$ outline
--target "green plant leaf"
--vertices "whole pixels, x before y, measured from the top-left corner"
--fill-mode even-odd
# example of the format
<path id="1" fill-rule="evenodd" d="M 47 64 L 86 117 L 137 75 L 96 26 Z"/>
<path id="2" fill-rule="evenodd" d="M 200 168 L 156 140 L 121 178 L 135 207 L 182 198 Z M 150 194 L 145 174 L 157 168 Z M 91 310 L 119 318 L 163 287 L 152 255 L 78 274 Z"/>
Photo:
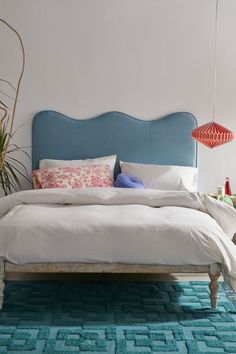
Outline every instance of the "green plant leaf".
<path id="1" fill-rule="evenodd" d="M 13 192 L 18 191 L 22 189 L 21 182 L 20 178 L 26 181 L 32 185 L 32 182 L 27 170 L 23 163 L 16 157 L 16 154 L 21 153 L 30 158 L 30 155 L 24 150 L 28 147 L 21 147 L 16 144 L 12 143 L 8 145 L 8 149 L 6 152 L 6 148 L 8 143 L 9 134 L 7 129 L 8 127 L 9 120 L 8 118 L 0 129 L 0 159 L 5 153 L 5 157 L 4 159 L 2 168 L 0 171 L 0 186 L 3 190 L 5 195 L 11 194 Z"/>
<path id="2" fill-rule="evenodd" d="M 14 148 L 8 150 L 8 153 L 16 152 L 20 152 L 24 153 L 31 161 L 31 157 L 25 150 L 25 149 L 30 148 L 32 147 L 30 146 L 26 146 L 20 147 L 22 146 L 17 146 L 16 144 L 12 144 L 8 146 L 14 146 Z"/>
<path id="3" fill-rule="evenodd" d="M 17 173 L 25 180 L 31 184 L 32 184 L 32 182 L 30 178 L 27 170 L 23 164 L 19 161 L 15 160 L 17 161 L 13 161 L 10 163 L 8 162 L 13 171 Z"/>

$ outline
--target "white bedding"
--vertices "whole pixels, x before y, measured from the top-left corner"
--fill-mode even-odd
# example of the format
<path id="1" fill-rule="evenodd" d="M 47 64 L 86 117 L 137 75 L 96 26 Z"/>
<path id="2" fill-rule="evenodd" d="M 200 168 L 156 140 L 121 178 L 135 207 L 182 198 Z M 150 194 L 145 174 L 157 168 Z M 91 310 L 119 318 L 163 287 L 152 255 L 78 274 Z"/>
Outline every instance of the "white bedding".
<path id="1" fill-rule="evenodd" d="M 236 211 L 230 207 L 199 193 L 131 189 L 93 188 L 76 190 L 68 189 L 56 189 L 19 192 L 0 199 L 0 256 L 17 264 L 40 262 L 113 262 L 143 264 L 176 265 L 200 265 L 218 262 L 223 264 L 225 276 L 229 279 L 232 286 L 236 291 L 236 247 L 231 240 L 236 230 Z"/>

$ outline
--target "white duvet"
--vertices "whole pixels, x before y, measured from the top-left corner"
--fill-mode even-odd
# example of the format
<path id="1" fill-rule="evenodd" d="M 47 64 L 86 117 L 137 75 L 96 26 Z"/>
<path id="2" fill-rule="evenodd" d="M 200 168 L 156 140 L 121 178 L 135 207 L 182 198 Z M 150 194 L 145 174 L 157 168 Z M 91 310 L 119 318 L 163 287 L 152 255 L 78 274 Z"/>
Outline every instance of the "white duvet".
<path id="1" fill-rule="evenodd" d="M 50 189 L 19 192 L 0 199 L 0 257 L 17 264 L 40 262 L 113 262 L 135 264 L 182 265 L 202 265 L 218 262 L 223 265 L 225 277 L 230 281 L 232 286 L 236 291 L 236 247 L 231 240 L 236 230 L 236 210 L 203 194 L 178 191 L 178 192 L 136 189 L 92 188 L 90 189 Z"/>

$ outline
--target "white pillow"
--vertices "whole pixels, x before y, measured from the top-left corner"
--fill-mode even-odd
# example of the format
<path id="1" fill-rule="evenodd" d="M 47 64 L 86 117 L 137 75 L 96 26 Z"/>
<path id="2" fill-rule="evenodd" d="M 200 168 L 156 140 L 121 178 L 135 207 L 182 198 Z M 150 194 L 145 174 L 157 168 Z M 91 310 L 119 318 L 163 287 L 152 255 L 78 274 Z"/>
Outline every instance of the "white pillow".
<path id="1" fill-rule="evenodd" d="M 129 163 L 120 161 L 121 168 L 121 172 L 127 174 L 135 176 L 141 179 L 144 184 L 145 188 L 159 189 L 164 190 L 180 190 L 197 191 L 197 168 L 192 167 L 163 165 L 145 164 Z"/>
<path id="2" fill-rule="evenodd" d="M 46 159 L 40 160 L 39 165 L 39 169 L 46 168 L 55 168 L 72 167 L 76 167 L 92 165 L 109 165 L 111 171 L 114 173 L 114 168 L 116 161 L 116 155 L 113 155 L 105 157 L 91 159 L 77 160 L 62 160 Z"/>

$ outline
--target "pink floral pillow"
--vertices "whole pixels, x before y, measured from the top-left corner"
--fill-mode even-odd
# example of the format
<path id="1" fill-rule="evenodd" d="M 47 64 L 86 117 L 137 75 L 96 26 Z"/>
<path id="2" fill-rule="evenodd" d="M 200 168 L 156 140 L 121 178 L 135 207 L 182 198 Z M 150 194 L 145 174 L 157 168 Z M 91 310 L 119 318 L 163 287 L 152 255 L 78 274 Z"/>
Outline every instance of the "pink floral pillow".
<path id="1" fill-rule="evenodd" d="M 33 171 L 33 181 L 35 189 L 44 188 L 78 188 L 101 187 L 109 187 L 113 186 L 113 177 L 109 165 L 87 165 L 89 166 L 74 167 L 52 168 L 46 168 Z"/>

